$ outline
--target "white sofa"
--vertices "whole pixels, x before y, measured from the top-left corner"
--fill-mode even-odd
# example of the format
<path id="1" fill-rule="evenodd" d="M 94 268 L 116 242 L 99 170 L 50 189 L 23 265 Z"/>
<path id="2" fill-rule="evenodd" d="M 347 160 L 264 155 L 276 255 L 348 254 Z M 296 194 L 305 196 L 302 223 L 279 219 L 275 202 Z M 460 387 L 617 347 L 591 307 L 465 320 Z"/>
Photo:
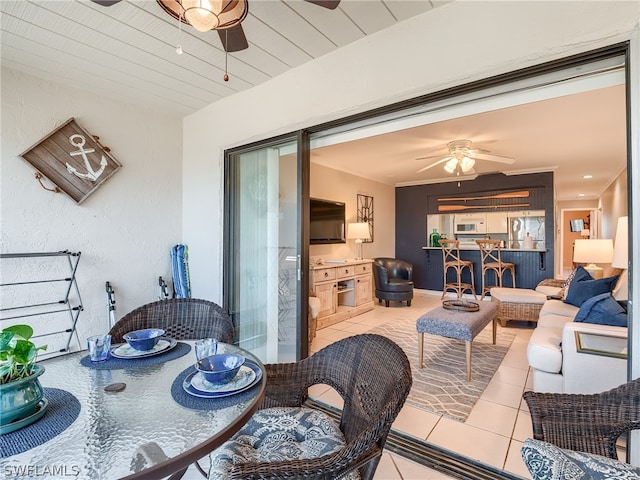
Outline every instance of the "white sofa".
<path id="1" fill-rule="evenodd" d="M 627 339 L 627 328 L 577 322 L 572 321 L 580 309 L 557 299 L 548 299 L 541 308 L 537 324 L 528 344 L 527 353 L 528 362 L 533 372 L 533 390 L 539 392 L 562 393 L 595 393 L 611 389 L 627 381 L 627 359 L 582 352 L 578 352 L 576 332 L 584 332 L 598 335 L 601 341 L 603 336 Z M 553 295 L 551 288 L 547 285 L 539 290 L 548 295 Z"/>

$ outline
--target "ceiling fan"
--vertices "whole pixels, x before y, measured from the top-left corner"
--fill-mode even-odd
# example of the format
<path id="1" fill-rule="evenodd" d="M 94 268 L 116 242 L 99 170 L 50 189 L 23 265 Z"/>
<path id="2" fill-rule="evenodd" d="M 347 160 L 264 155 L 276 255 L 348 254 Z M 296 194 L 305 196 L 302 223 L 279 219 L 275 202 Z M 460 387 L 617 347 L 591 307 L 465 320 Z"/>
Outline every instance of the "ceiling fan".
<path id="1" fill-rule="evenodd" d="M 248 0 L 156 0 L 165 12 L 174 18 L 201 31 L 217 30 L 222 44 L 226 52 L 237 52 L 248 48 L 248 43 L 241 24 L 248 12 Z M 304 0 L 304 1 L 332 10 L 339 6 L 340 0 Z M 91 0 L 103 6 L 110 6 L 120 2 L 122 0 Z"/>
<path id="2" fill-rule="evenodd" d="M 445 171 L 449 173 L 454 173 L 458 176 L 469 173 L 474 173 L 473 168 L 477 160 L 489 161 L 507 164 L 513 164 L 515 159 L 508 157 L 491 154 L 488 150 L 476 148 L 472 148 L 472 141 L 468 140 L 455 140 L 447 143 L 448 155 L 443 158 L 441 155 L 416 158 L 416 160 L 426 160 L 436 158 L 440 158 L 435 162 L 430 164 L 418 170 L 417 174 L 443 163 Z"/>

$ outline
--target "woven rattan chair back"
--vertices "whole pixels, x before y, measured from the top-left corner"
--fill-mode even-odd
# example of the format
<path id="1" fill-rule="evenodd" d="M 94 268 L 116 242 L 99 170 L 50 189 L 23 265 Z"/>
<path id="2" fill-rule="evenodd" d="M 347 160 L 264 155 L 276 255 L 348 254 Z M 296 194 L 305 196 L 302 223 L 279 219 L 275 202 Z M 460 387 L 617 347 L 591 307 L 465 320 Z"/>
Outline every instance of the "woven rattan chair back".
<path id="1" fill-rule="evenodd" d="M 493 286 L 503 286 L 503 276 L 505 271 L 510 271 L 512 283 L 511 287 L 516 288 L 515 273 L 515 263 L 502 262 L 501 253 L 500 240 L 485 239 L 475 240 L 481 252 L 482 276 L 482 298 L 488 293 Z M 495 283 L 488 286 L 486 276 L 488 271 L 495 273 Z"/>
<path id="2" fill-rule="evenodd" d="M 616 441 L 621 434 L 640 429 L 640 378 L 605 392 L 588 394 L 543 393 L 528 391 L 523 394 L 531 415 L 534 438 L 553 444 L 561 448 L 604 456 L 617 459 Z"/>
<path id="3" fill-rule="evenodd" d="M 447 291 L 452 290 L 456 292 L 458 298 L 462 297 L 464 291 L 469 290 L 473 295 L 477 299 L 475 292 L 474 271 L 473 261 L 462 260 L 460 256 L 459 244 L 459 240 L 451 239 L 441 239 L 440 244 L 442 248 L 443 258 L 443 292 L 441 298 L 444 298 Z M 470 283 L 462 282 L 462 273 L 465 268 L 469 270 L 470 274 Z M 455 282 L 448 281 L 448 270 L 452 268 L 455 272 Z"/>
<path id="4" fill-rule="evenodd" d="M 347 445 L 336 453 L 317 458 L 274 462 L 273 467 L 260 463 L 241 463 L 233 467 L 230 479 L 263 478 L 339 478 L 358 467 L 362 480 L 372 480 L 384 447 L 389 430 L 405 402 L 412 384 L 411 367 L 406 354 L 396 343 L 383 336 L 371 334 L 360 334 L 337 341 L 298 363 L 276 364 L 266 364 L 267 376 L 266 394 L 261 407 L 300 407 L 307 398 L 307 389 L 314 384 L 325 384 L 334 388 L 344 400 L 340 421 L 340 428 L 344 435 Z"/>
<path id="5" fill-rule="evenodd" d="M 131 331 L 148 328 L 164 328 L 166 336 L 178 340 L 209 338 L 215 338 L 224 343 L 232 343 L 234 339 L 234 327 L 232 321 L 225 311 L 218 305 L 212 302 L 200 299 L 187 298 L 161 300 L 144 305 L 135 309 L 120 319 L 109 332 L 112 336 L 112 343 L 124 343 L 123 335 Z"/>

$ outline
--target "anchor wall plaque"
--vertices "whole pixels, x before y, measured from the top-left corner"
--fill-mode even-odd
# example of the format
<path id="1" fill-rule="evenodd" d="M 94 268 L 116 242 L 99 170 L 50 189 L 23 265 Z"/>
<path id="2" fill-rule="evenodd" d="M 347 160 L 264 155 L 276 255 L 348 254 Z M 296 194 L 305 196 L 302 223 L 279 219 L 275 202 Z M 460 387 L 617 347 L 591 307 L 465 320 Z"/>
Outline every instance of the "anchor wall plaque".
<path id="1" fill-rule="evenodd" d="M 117 171 L 122 165 L 109 153 L 110 149 L 100 144 L 99 137 L 90 134 L 76 122 L 73 117 L 21 155 L 24 159 L 37 169 L 36 178 L 46 190 L 56 191 L 44 186 L 40 177 L 44 176 L 56 185 L 59 190 L 65 193 L 79 204 L 81 203 Z"/>

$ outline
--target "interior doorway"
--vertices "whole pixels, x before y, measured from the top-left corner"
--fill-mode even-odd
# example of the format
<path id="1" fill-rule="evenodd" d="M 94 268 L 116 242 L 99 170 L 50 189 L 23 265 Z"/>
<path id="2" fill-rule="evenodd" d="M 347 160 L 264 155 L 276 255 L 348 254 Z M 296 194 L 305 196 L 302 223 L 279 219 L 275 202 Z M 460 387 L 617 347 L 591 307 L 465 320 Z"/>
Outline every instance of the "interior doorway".
<path id="1" fill-rule="evenodd" d="M 560 253 L 559 271 L 556 276 L 566 279 L 574 268 L 573 259 L 573 250 L 575 239 L 588 239 L 599 238 L 598 220 L 598 208 L 568 208 L 561 210 L 559 227 Z"/>

